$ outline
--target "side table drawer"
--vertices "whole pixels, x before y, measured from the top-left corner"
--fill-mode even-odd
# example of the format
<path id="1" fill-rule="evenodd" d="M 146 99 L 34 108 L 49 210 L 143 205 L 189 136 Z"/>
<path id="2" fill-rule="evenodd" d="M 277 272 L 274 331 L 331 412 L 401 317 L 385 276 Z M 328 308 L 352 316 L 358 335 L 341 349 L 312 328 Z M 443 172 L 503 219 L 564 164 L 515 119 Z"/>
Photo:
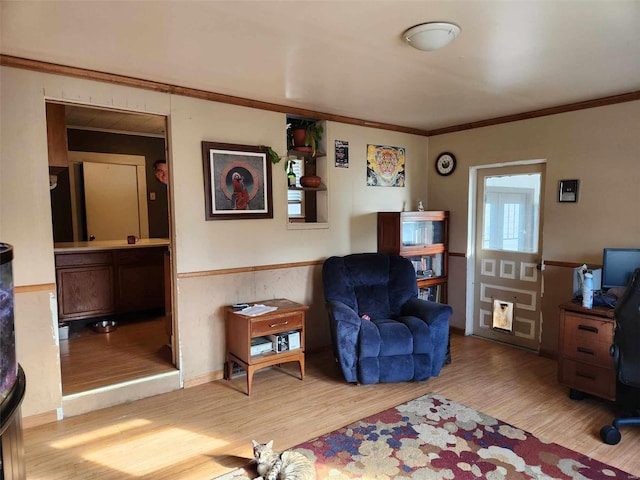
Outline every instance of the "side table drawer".
<path id="1" fill-rule="evenodd" d="M 301 313 L 298 314 L 290 315 L 284 315 L 280 317 L 258 320 L 252 320 L 251 325 L 251 337 L 261 336 L 276 333 L 302 329 L 304 315 Z"/>
<path id="2" fill-rule="evenodd" d="M 610 368 L 605 368 L 575 361 L 567 359 L 563 359 L 561 363 L 560 380 L 561 383 L 577 390 L 589 393 L 604 398 L 615 400 L 615 371 Z"/>

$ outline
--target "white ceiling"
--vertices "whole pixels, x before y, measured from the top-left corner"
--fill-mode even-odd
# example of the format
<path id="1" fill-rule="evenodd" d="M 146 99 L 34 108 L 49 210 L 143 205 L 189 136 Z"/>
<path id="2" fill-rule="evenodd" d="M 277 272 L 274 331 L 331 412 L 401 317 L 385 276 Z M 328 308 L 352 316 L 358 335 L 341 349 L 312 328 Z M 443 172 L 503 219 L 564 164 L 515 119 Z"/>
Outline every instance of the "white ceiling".
<path id="1" fill-rule="evenodd" d="M 424 130 L 434 129 L 626 93 L 640 91 L 640 1 L 539 0 L 409 1 L 394 0 L 256 1 L 2 1 L 0 48 L 3 54 L 128 76 L 326 113 Z M 400 37 L 405 29 L 426 21 L 451 21 L 461 26 L 461 34 L 450 46 L 436 52 L 420 52 L 406 45 Z"/>

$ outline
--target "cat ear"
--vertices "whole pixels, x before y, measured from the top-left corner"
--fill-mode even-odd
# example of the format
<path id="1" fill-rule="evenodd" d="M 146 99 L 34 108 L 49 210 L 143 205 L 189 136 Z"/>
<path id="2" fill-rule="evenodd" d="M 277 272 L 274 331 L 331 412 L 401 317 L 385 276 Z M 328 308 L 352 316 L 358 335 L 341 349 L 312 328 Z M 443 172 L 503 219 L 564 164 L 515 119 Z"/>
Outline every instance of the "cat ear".
<path id="1" fill-rule="evenodd" d="M 254 440 L 252 440 L 252 445 L 254 448 L 259 445 L 258 442 L 257 442 Z"/>
<path id="2" fill-rule="evenodd" d="M 266 444 L 267 448 L 272 449 L 273 445 L 273 440 L 271 440 Z"/>

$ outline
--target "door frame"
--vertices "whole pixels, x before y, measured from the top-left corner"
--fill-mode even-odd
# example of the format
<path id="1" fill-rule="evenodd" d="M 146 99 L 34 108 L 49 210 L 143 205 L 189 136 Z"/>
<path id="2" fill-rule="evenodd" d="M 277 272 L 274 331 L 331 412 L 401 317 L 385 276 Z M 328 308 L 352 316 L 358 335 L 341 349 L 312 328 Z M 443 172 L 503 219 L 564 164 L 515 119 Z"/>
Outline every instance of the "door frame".
<path id="1" fill-rule="evenodd" d="M 175 218 L 173 190 L 171 186 L 173 177 L 172 168 L 172 154 L 169 113 L 143 112 L 129 109 L 111 108 L 95 104 L 80 102 L 73 102 L 44 97 L 45 104 L 50 103 L 79 107 L 107 112 L 116 112 L 133 115 L 140 114 L 151 115 L 162 117 L 165 127 L 165 132 L 163 136 L 166 162 L 169 169 L 169 182 L 167 189 L 169 236 L 169 244 L 168 249 L 169 257 L 165 264 L 170 268 L 169 276 L 170 282 L 168 289 L 170 303 L 171 333 L 169 342 L 171 346 L 173 364 L 178 373 L 179 388 L 184 388 L 184 381 L 182 361 L 181 343 L 179 337 L 179 322 L 176 305 L 177 301 L 177 262 L 175 252 Z M 110 133 L 126 135 L 137 133 L 124 130 L 114 130 Z M 92 155 L 116 155 L 114 154 L 104 154 L 93 152 L 82 152 Z M 147 226 L 146 231 L 148 237 L 148 213 L 145 209 L 144 215 L 147 219 Z M 138 155 L 117 154 L 121 156 L 136 157 Z M 71 174 L 71 159 L 67 156 L 67 160 L 69 164 Z M 140 175 L 145 182 L 145 193 L 146 191 L 146 176 Z M 113 387 L 106 387 L 103 391 L 110 391 Z M 74 224 L 73 231 L 75 237 L 77 229 Z M 60 355 L 60 346 L 58 345 L 58 355 Z M 146 203 L 146 192 L 143 199 Z M 65 130 L 65 140 L 68 135 Z M 69 155 L 72 151 L 67 151 L 67 155 Z"/>
<path id="2" fill-rule="evenodd" d="M 473 317 L 475 306 L 475 258 L 477 218 L 477 183 L 478 171 L 483 170 L 497 168 L 539 164 L 547 164 L 547 159 L 533 159 L 529 160 L 524 160 L 487 164 L 474 166 L 470 166 L 469 175 L 468 210 L 466 266 L 466 301 L 465 324 L 465 335 L 473 335 Z M 542 234 L 543 231 L 544 214 L 540 212 L 539 228 Z M 539 257 L 544 259 L 543 252 L 544 243 L 541 243 Z M 547 180 L 545 175 L 543 182 L 541 195 L 544 195 L 544 184 Z M 544 282 L 542 282 L 541 289 L 541 298 L 544 293 Z"/>

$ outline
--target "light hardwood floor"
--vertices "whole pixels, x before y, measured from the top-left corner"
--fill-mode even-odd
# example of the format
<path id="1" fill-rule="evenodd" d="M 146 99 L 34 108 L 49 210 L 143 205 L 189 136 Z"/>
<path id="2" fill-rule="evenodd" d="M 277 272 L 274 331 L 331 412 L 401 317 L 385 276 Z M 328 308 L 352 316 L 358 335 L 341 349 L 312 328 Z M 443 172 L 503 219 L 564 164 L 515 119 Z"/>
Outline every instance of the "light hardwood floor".
<path id="1" fill-rule="evenodd" d="M 640 428 L 624 428 L 621 444 L 614 446 L 604 445 L 598 437 L 599 427 L 610 422 L 613 414 L 610 403 L 595 399 L 572 401 L 556 380 L 556 362 L 525 351 L 476 338 L 452 335 L 453 363 L 444 367 L 439 377 L 418 383 L 359 385 L 346 384 L 328 351 L 308 354 L 305 381 L 298 380 L 296 364 L 256 372 L 251 397 L 245 395 L 245 376 L 239 376 L 231 381 L 222 380 L 102 410 L 25 430 L 24 436 L 28 478 L 45 480 L 62 479 L 210 479 L 246 463 L 251 454 L 251 440 L 274 440 L 276 449 L 285 449 L 364 417 L 430 392 L 434 392 L 498 418 L 537 435 L 632 473 L 640 474 Z"/>
<path id="2" fill-rule="evenodd" d="M 165 331 L 165 316 L 159 317 L 139 318 L 134 321 L 121 321 L 115 331 L 108 333 L 97 333 L 87 327 L 81 329 L 67 340 L 61 340 L 61 367 L 63 395 L 68 395 L 175 370 L 171 362 L 171 351 L 167 345 L 168 337 Z"/>

